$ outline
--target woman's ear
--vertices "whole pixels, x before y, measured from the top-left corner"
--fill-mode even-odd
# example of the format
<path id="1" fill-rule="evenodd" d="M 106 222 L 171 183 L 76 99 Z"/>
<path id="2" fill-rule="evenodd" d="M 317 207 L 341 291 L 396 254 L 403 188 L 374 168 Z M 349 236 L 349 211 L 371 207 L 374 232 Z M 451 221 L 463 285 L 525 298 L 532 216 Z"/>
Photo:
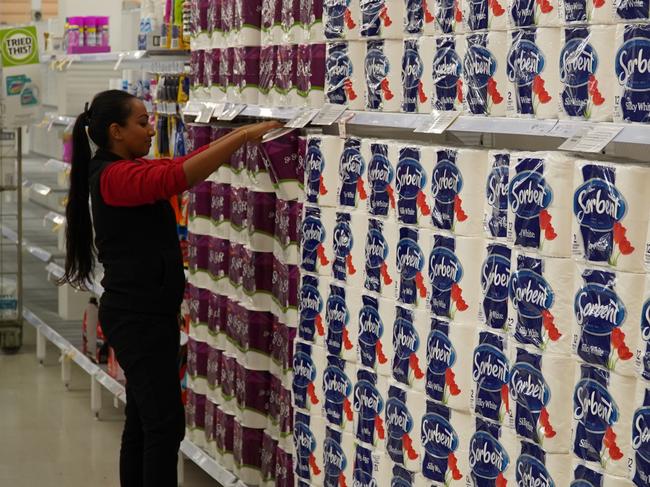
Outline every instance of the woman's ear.
<path id="1" fill-rule="evenodd" d="M 108 130 L 109 136 L 111 140 L 121 141 L 123 140 L 122 127 L 117 123 L 113 123 L 109 126 Z"/>

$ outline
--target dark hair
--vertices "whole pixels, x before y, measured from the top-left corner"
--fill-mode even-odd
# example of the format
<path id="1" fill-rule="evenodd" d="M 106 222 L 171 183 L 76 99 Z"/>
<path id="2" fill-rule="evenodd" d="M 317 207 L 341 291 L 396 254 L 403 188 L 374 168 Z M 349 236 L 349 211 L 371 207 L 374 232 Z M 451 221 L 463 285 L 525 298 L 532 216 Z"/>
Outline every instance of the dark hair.
<path id="1" fill-rule="evenodd" d="M 58 284 L 67 283 L 79 289 L 87 289 L 92 278 L 95 265 L 96 251 L 93 240 L 93 231 L 89 203 L 89 165 L 92 155 L 88 136 L 99 149 L 108 149 L 109 143 L 108 129 L 114 123 L 124 126 L 131 113 L 131 101 L 136 97 L 123 91 L 117 90 L 109 90 L 97 94 L 89 107 L 86 103 L 86 109 L 76 119 L 71 140 L 73 144 L 69 194 L 66 206 L 66 249 L 65 272 Z"/>

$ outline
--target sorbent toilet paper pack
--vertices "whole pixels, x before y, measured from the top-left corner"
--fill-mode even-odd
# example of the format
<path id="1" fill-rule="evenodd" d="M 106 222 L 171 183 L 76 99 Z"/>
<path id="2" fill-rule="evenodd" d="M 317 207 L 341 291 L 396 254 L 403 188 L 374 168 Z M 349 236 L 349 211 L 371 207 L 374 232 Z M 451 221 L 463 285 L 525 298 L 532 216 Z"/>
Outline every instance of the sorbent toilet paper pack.
<path id="1" fill-rule="evenodd" d="M 380 451 L 375 451 L 368 446 L 357 443 L 355 446 L 354 459 L 353 485 L 358 486 L 369 487 L 375 485 L 380 485 L 384 480 L 389 478 L 391 474 L 392 462 L 387 453 Z"/>
<path id="2" fill-rule="evenodd" d="M 405 113 L 430 113 L 431 107 L 431 90 L 432 86 L 428 79 L 427 69 L 431 64 L 426 63 L 428 55 L 423 51 L 429 47 L 422 43 L 422 39 L 404 39 L 401 66 L 401 76 L 402 96 L 401 111 Z"/>
<path id="3" fill-rule="evenodd" d="M 349 42 L 328 42 L 325 64 L 325 102 L 334 104 L 346 105 L 353 110 L 364 110 L 364 77 L 365 43 L 353 41 Z"/>
<path id="4" fill-rule="evenodd" d="M 472 412 L 481 417 L 499 424 L 503 424 L 509 405 L 508 385 L 510 366 L 507 338 L 502 335 L 487 331 L 477 330 L 472 362 L 472 370 L 473 390 L 470 395 L 470 408 Z"/>
<path id="5" fill-rule="evenodd" d="M 357 360 L 358 365 L 369 369 L 383 376 L 392 376 L 392 365 L 391 360 L 393 353 L 392 329 L 396 319 L 396 309 L 395 302 L 391 299 L 381 298 L 364 292 L 361 296 L 361 308 L 357 317 L 351 318 L 358 321 Z"/>
<path id="6" fill-rule="evenodd" d="M 427 161 L 432 160 L 434 148 L 412 144 L 398 144 L 398 159 L 395 169 L 395 189 L 397 193 L 397 218 L 400 223 L 410 225 L 425 225 L 431 214 L 431 209 L 427 203 L 426 190 L 430 178 L 426 171 Z"/>
<path id="7" fill-rule="evenodd" d="M 574 310 L 573 351 L 583 361 L 621 375 L 632 377 L 636 376 L 633 350 L 637 350 L 640 338 L 645 276 L 640 274 L 613 272 L 604 269 L 576 264 L 575 268 L 574 287 Z"/>
<path id="8" fill-rule="evenodd" d="M 293 364 L 293 381 L 292 388 L 294 399 L 293 405 L 297 408 L 320 414 L 322 410 L 324 401 L 322 396 L 323 373 L 326 366 L 326 351 L 321 347 L 300 341 L 296 341 Z"/>
<path id="9" fill-rule="evenodd" d="M 328 243 L 328 237 L 331 233 L 334 227 L 334 217 L 335 213 L 333 209 L 322 208 L 305 205 L 301 233 L 301 242 L 302 254 L 300 267 L 302 271 L 307 272 L 330 276 L 333 261 L 332 248 Z"/>
<path id="10" fill-rule="evenodd" d="M 497 116 L 506 116 L 505 96 L 507 88 L 506 62 L 507 54 L 507 33 L 499 31 L 490 32 L 482 32 L 468 33 L 464 35 L 463 58 L 462 82 L 464 111 L 474 115 Z"/>
<path id="11" fill-rule="evenodd" d="M 481 292 L 478 313 L 479 322 L 488 328 L 498 331 L 507 331 L 511 321 L 511 314 L 509 310 L 509 288 L 511 276 L 512 249 L 506 245 L 486 240 L 486 254 L 481 266 L 480 277 Z"/>
<path id="12" fill-rule="evenodd" d="M 408 0 L 394 2 L 378 0 L 359 0 L 361 18 L 360 34 L 362 38 L 399 39 L 409 35 L 416 35 L 422 33 L 424 21 L 421 2 Z"/>
<path id="13" fill-rule="evenodd" d="M 395 282 L 398 276 L 395 256 L 399 238 L 398 226 L 394 221 L 367 218 L 367 232 L 365 240 L 365 259 L 363 279 L 363 287 L 368 291 L 376 293 L 386 298 L 394 298 Z"/>
<path id="14" fill-rule="evenodd" d="M 509 43 L 509 48 L 506 60 L 507 87 L 506 98 L 506 110 L 508 116 L 547 119 L 557 118 L 558 112 L 557 100 L 560 92 L 559 59 L 559 51 L 557 45 L 560 34 L 558 28 L 542 27 L 524 27 L 514 30 L 509 30 L 507 34 Z"/>
<path id="15" fill-rule="evenodd" d="M 456 235 L 473 236 L 482 236 L 483 201 L 482 197 L 488 168 L 488 159 L 486 151 L 458 148 L 437 147 L 430 172 L 431 178 L 429 197 L 433 227 L 442 230 L 450 231 Z"/>
<path id="16" fill-rule="evenodd" d="M 338 431 L 327 426 L 323 449 L 323 457 L 324 473 L 323 486 L 329 486 L 348 485 L 347 482 L 352 482 L 353 474 L 353 465 L 354 439 L 351 434 Z"/>
<path id="17" fill-rule="evenodd" d="M 464 29 L 463 22 L 463 16 L 460 1 L 456 0 L 432 0 L 433 6 L 433 15 L 435 20 L 434 25 L 434 32 L 437 34 L 447 34 L 462 33 Z"/>
<path id="18" fill-rule="evenodd" d="M 352 391 L 357 371 L 355 365 L 333 355 L 328 355 L 323 373 L 322 396 L 324 400 L 323 405 L 323 415 L 328 425 L 345 432 L 349 434 L 353 434 L 354 416 L 354 412 L 352 406 Z"/>
<path id="19" fill-rule="evenodd" d="M 367 199 L 366 168 L 366 161 L 363 159 L 361 149 L 361 139 L 356 137 L 347 137 L 343 143 L 339 159 L 337 184 L 336 188 L 336 206 L 342 209 L 354 209 L 358 207 L 363 208 Z"/>
<path id="20" fill-rule="evenodd" d="M 614 122 L 640 122 L 647 123 L 650 119 L 650 104 L 648 100 L 648 91 L 650 87 L 648 73 L 649 60 L 646 55 L 647 51 L 646 47 L 650 41 L 650 24 L 617 24 L 615 43 L 616 53 L 614 61 L 616 81 L 615 97 L 620 101 L 614 105 Z"/>
<path id="21" fill-rule="evenodd" d="M 346 39 L 358 39 L 360 36 L 360 28 L 361 22 L 359 1 L 349 0 L 323 0 L 323 21 L 325 38 L 329 40 Z"/>
<path id="22" fill-rule="evenodd" d="M 649 5 L 642 2 L 634 2 L 630 3 L 621 1 L 612 1 L 615 12 L 614 23 L 620 23 L 630 21 L 646 21 L 650 20 L 650 10 Z"/>
<path id="23" fill-rule="evenodd" d="M 468 337 L 474 336 L 476 330 L 473 326 L 447 322 L 432 316 L 430 330 L 426 339 L 426 379 L 425 390 L 427 398 L 457 411 L 469 412 L 470 403 L 469 399 L 472 387 L 470 372 L 472 365 L 473 349 L 465 345 Z"/>
<path id="24" fill-rule="evenodd" d="M 510 159 L 509 188 L 508 242 L 518 247 L 536 249 L 542 256 L 561 257 L 570 257 L 572 245 L 571 226 L 572 228 L 571 201 L 573 190 L 573 161 L 561 153 L 553 152 L 512 152 Z"/>
<path id="25" fill-rule="evenodd" d="M 391 382 L 388 389 L 388 396 L 384 410 L 384 421 L 386 429 L 386 453 L 394 463 L 401 465 L 407 470 L 413 472 L 421 471 L 422 464 L 421 433 L 422 424 L 420 419 L 422 412 L 426 410 L 426 398 L 422 392 L 409 389 Z"/>
<path id="26" fill-rule="evenodd" d="M 395 176 L 395 169 L 398 159 L 398 152 L 396 143 L 384 140 L 364 138 L 361 141 L 361 157 L 366 162 L 367 202 L 367 211 L 370 216 L 394 219 L 396 215 Z"/>
<path id="27" fill-rule="evenodd" d="M 511 28 L 535 26 L 558 26 L 562 24 L 558 11 L 558 0 L 508 0 L 507 10 L 508 12 L 507 23 L 507 27 Z"/>
<path id="28" fill-rule="evenodd" d="M 475 417 L 475 430 L 470 440 L 468 460 L 470 468 L 469 477 L 474 485 L 506 485 L 506 477 L 513 469 L 511 454 L 516 444 L 516 439 L 513 432 L 509 428 L 503 427 L 498 424 Z"/>
<path id="29" fill-rule="evenodd" d="M 344 141 L 341 137 L 324 135 L 320 136 L 310 135 L 307 141 L 307 147 L 305 161 L 305 197 L 307 202 L 327 207 L 338 207 L 337 194 L 340 160 L 343 149 Z"/>
<path id="30" fill-rule="evenodd" d="M 573 256 L 598 265 L 603 265 L 617 270 L 631 272 L 644 272 L 644 250 L 646 246 L 648 223 L 647 209 L 650 205 L 650 195 L 646 189 L 650 183 L 650 172 L 646 166 L 610 163 L 597 161 L 579 161 L 575 164 L 573 203 Z"/>
<path id="31" fill-rule="evenodd" d="M 397 112 L 401 110 L 403 99 L 401 72 L 404 42 L 399 40 L 368 40 L 366 46 L 364 69 L 365 91 L 365 110 L 380 111 Z"/>
<path id="32" fill-rule="evenodd" d="M 408 226 L 399 226 L 399 239 L 395 253 L 397 277 L 396 282 L 396 293 L 397 301 L 405 305 L 425 309 L 428 305 L 431 292 L 431 280 L 425 277 L 426 272 L 425 265 L 430 254 L 430 248 L 432 241 L 431 232 L 426 230 Z"/>
<path id="33" fill-rule="evenodd" d="M 494 150 L 488 152 L 488 163 L 489 167 L 485 185 L 484 218 L 483 222 L 485 234 L 488 238 L 503 241 L 507 240 L 508 220 L 508 198 L 509 176 L 510 154 L 508 151 L 498 151 Z"/>
<path id="34" fill-rule="evenodd" d="M 560 19 L 565 25 L 576 24 L 612 24 L 616 22 L 615 13 L 616 0 L 558 0 L 558 14 Z"/>
<path id="35" fill-rule="evenodd" d="M 426 379 L 426 339 L 428 332 L 428 314 L 421 310 L 415 310 L 397 305 L 395 312 L 395 321 L 392 328 L 392 348 L 391 352 L 392 378 L 397 382 L 420 392 L 424 392 Z"/>
<path id="36" fill-rule="evenodd" d="M 353 431 L 356 440 L 370 446 L 374 449 L 384 450 L 386 435 L 383 412 L 385 403 L 388 398 L 388 382 L 387 378 L 363 367 L 358 367 L 356 374 L 352 396 L 352 404 L 354 412 L 354 422 Z"/>
<path id="37" fill-rule="evenodd" d="M 453 236 L 438 232 L 430 234 L 430 252 L 428 256 L 427 275 L 430 288 L 430 297 L 428 306 L 434 315 L 444 318 L 448 318 L 457 323 L 476 325 L 479 315 L 479 298 L 481 294 L 481 285 L 480 278 L 482 258 L 485 254 L 485 241 L 481 238 Z"/>
<path id="38" fill-rule="evenodd" d="M 356 362 L 356 353 L 354 346 L 358 336 L 358 328 L 356 319 L 362 306 L 359 291 L 332 280 L 327 295 L 327 299 L 324 304 L 325 340 L 325 348 L 328 354 L 338 357 L 351 362 Z"/>
<path id="39" fill-rule="evenodd" d="M 323 485 L 324 474 L 323 455 L 323 450 L 326 431 L 326 424 L 324 418 L 307 414 L 297 410 L 295 414 L 294 431 L 293 435 L 294 443 L 294 463 L 296 476 L 311 485 Z"/>
<path id="40" fill-rule="evenodd" d="M 634 403 L 637 407 L 633 414 L 632 423 L 632 438 L 631 442 L 632 448 L 632 454 L 630 470 L 630 477 L 635 486 L 640 486 L 647 485 L 650 479 L 650 384 L 644 381 L 638 380 L 636 386 L 636 391 Z"/>
<path id="41" fill-rule="evenodd" d="M 559 454 L 549 453 L 535 444 L 522 440 L 515 439 L 509 436 L 505 442 L 511 465 L 505 472 L 505 479 L 509 485 L 543 485 L 568 486 L 571 481 L 571 466 L 572 456 L 568 454 Z"/>
<path id="42" fill-rule="evenodd" d="M 463 97 L 462 80 L 464 51 L 464 35 L 442 35 L 420 38 L 420 48 L 424 63 L 423 88 L 425 94 L 431 97 L 430 103 L 427 104 L 427 108 L 443 111 L 462 110 Z"/>
<path id="43" fill-rule="evenodd" d="M 576 383 L 573 395 L 573 418 L 572 451 L 574 455 L 589 467 L 611 475 L 625 477 L 628 473 L 627 459 L 631 458 L 632 442 L 632 421 L 634 410 L 634 402 L 629 399 L 635 397 L 635 378 L 615 375 L 607 370 L 586 364 L 580 364 L 576 369 Z"/>
<path id="44" fill-rule="evenodd" d="M 336 220 L 331 233 L 331 241 L 333 261 L 332 266 L 332 278 L 352 288 L 362 288 L 364 283 L 364 275 L 363 268 L 365 260 L 368 219 L 364 214 L 358 212 L 336 211 Z"/>
<path id="45" fill-rule="evenodd" d="M 427 487 L 431 482 L 427 480 L 421 472 L 410 472 L 398 464 L 394 464 L 392 468 L 392 476 L 390 479 L 391 485 L 395 486 L 414 487 Z"/>
<path id="46" fill-rule="evenodd" d="M 560 78 L 559 114 L 561 119 L 588 120 L 596 122 L 612 120 L 614 107 L 615 82 L 612 78 L 614 74 L 615 44 L 615 26 L 592 26 L 566 27 L 561 29 Z"/>
<path id="47" fill-rule="evenodd" d="M 485 31 L 505 31 L 507 27 L 507 0 L 480 0 L 463 0 L 461 4 L 463 25 L 466 32 Z"/>
<path id="48" fill-rule="evenodd" d="M 645 284 L 645 289 L 641 313 L 641 326 L 639 338 L 637 342 L 637 348 L 635 356 L 636 365 L 639 376 L 646 380 L 650 381 L 650 276 L 646 275 Z"/>
<path id="49" fill-rule="evenodd" d="M 325 333 L 324 318 L 325 304 L 329 296 L 331 279 L 324 276 L 311 275 L 303 274 L 299 293 L 298 308 L 299 316 L 298 335 L 301 339 L 324 348 L 325 340 Z"/>
<path id="50" fill-rule="evenodd" d="M 603 487 L 630 487 L 631 484 L 627 477 L 618 477 L 606 474 L 596 467 L 591 468 L 583 464 L 578 461 L 574 460 L 571 466 L 572 474 L 569 479 L 572 480 L 571 484 L 578 485 L 582 484 L 589 485 L 597 485 Z"/>
<path id="51" fill-rule="evenodd" d="M 571 438 L 571 422 L 570 399 L 573 392 L 573 384 L 565 378 L 573 375 L 575 360 L 569 356 L 561 356 L 548 353 L 542 354 L 528 352 L 524 347 L 516 346 L 512 352 L 512 363 L 509 374 L 510 407 L 506 411 L 505 424 L 514 429 L 519 437 L 536 444 L 547 453 L 569 453 Z"/>
<path id="52" fill-rule="evenodd" d="M 573 296 L 569 290 L 573 288 L 575 276 L 574 263 L 568 259 L 550 258 L 541 258 L 537 255 L 513 250 L 511 262 L 511 275 L 509 287 L 509 321 L 512 323 L 508 330 L 517 343 L 533 347 L 541 352 L 549 352 L 565 355 L 571 354 L 571 336 L 573 332 Z"/>

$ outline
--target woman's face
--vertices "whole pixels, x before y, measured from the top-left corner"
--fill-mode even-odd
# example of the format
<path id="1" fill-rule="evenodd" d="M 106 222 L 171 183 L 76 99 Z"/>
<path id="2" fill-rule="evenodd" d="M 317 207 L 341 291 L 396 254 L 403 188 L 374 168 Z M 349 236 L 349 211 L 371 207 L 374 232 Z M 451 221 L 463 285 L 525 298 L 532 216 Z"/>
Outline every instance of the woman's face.
<path id="1" fill-rule="evenodd" d="M 132 107 L 131 114 L 127 120 L 126 126 L 121 127 L 120 133 L 123 138 L 122 142 L 125 148 L 130 152 L 133 157 L 142 157 L 148 154 L 152 143 L 152 139 L 155 134 L 155 131 L 149 121 L 149 115 L 143 102 L 134 98 L 131 102 Z"/>

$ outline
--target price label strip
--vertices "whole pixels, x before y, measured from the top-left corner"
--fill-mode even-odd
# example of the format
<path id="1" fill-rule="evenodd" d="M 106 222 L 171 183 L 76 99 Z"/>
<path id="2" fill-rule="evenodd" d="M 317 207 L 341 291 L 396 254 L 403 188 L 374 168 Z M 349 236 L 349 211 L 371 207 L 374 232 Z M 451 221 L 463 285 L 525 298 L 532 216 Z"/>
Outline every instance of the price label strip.
<path id="1" fill-rule="evenodd" d="M 441 111 L 435 110 L 429 115 L 415 128 L 414 132 L 419 133 L 441 134 L 445 132 L 453 122 L 457 119 L 460 114 L 460 111 Z"/>
<path id="2" fill-rule="evenodd" d="M 614 125 L 604 124 L 597 124 L 591 128 L 586 128 L 581 130 L 565 141 L 558 149 L 569 151 L 592 153 L 599 153 L 619 134 L 623 127 Z"/>
<path id="3" fill-rule="evenodd" d="M 312 121 L 313 125 L 329 126 L 336 122 L 347 109 L 347 107 L 343 105 L 329 104 L 325 104 L 319 111 L 318 113 Z"/>
<path id="4" fill-rule="evenodd" d="M 197 123 L 202 123 L 206 124 L 209 123 L 215 111 L 216 105 L 217 104 L 208 102 L 203 104 L 200 109 L 199 112 L 194 121 Z"/>
<path id="5" fill-rule="evenodd" d="M 247 106 L 244 104 L 226 103 L 222 112 L 218 117 L 218 120 L 231 121 L 237 117 Z"/>
<path id="6" fill-rule="evenodd" d="M 301 109 L 295 117 L 288 122 L 285 126 L 289 128 L 302 128 L 309 124 L 319 112 L 319 109 Z"/>

